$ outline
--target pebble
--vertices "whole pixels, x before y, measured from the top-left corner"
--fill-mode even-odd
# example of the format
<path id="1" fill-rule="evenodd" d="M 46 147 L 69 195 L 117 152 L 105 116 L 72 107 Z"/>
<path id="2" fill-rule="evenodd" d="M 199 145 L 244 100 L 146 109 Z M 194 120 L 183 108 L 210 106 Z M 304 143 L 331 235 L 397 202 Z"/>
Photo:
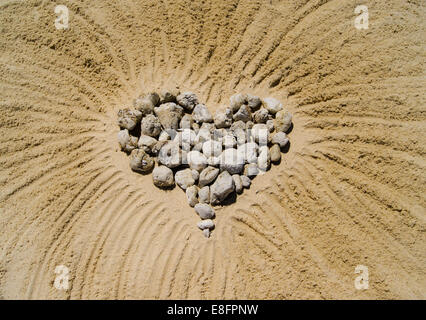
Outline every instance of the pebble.
<path id="1" fill-rule="evenodd" d="M 140 173 L 144 173 L 144 174 L 149 172 L 153 169 L 154 165 L 154 161 L 144 150 L 140 149 L 133 149 L 131 153 L 129 159 L 130 157 L 130 168 L 134 171 Z"/>
<path id="2" fill-rule="evenodd" d="M 199 186 L 202 187 L 206 186 L 213 182 L 215 180 L 219 173 L 219 169 L 211 166 L 206 167 L 201 173 L 199 177 Z"/>
<path id="3" fill-rule="evenodd" d="M 230 101 L 230 105 L 231 109 L 233 112 L 237 112 L 243 104 L 245 104 L 247 100 L 247 95 L 245 94 L 239 93 L 232 96 L 231 95 Z"/>
<path id="4" fill-rule="evenodd" d="M 152 137 L 158 137 L 162 130 L 161 124 L 159 120 L 155 115 L 149 114 L 142 119 L 141 124 L 141 133 Z"/>
<path id="5" fill-rule="evenodd" d="M 220 157 L 220 167 L 222 171 L 226 171 L 230 173 L 231 174 L 236 174 L 241 173 L 244 167 L 244 159 L 237 151 L 237 149 L 231 148 L 224 151 L 223 151 Z"/>
<path id="6" fill-rule="evenodd" d="M 130 131 L 134 129 L 139 122 L 140 122 L 142 117 L 142 113 L 140 111 L 136 110 L 124 109 L 122 109 L 118 111 L 118 125 L 122 128 L 126 129 Z"/>
<path id="7" fill-rule="evenodd" d="M 159 95 L 161 105 L 162 104 L 170 102 L 176 102 L 176 99 L 179 94 L 179 90 L 178 88 L 174 88 L 172 89 L 166 90 L 162 90 Z"/>
<path id="8" fill-rule="evenodd" d="M 161 148 L 159 152 L 158 158 L 158 162 L 170 168 L 175 168 L 182 164 L 182 151 L 180 148 L 178 143 L 171 141 L 170 142 L 166 142 Z"/>
<path id="9" fill-rule="evenodd" d="M 178 104 L 191 113 L 194 108 L 199 102 L 197 97 L 194 93 L 190 92 L 185 92 L 177 96 L 177 100 Z"/>
<path id="10" fill-rule="evenodd" d="M 210 187 L 210 200 L 213 205 L 219 204 L 227 198 L 235 189 L 235 185 L 232 177 L 228 171 L 222 171 L 224 172 L 220 173 L 216 180 Z"/>
<path id="11" fill-rule="evenodd" d="M 196 183 L 199 179 L 200 175 L 200 173 L 198 171 L 193 169 L 192 171 L 191 169 L 192 176 Z"/>
<path id="12" fill-rule="evenodd" d="M 267 109 L 263 108 L 261 108 L 253 114 L 253 119 L 255 123 L 265 123 L 267 122 L 269 117 L 269 113 Z"/>
<path id="13" fill-rule="evenodd" d="M 209 123 L 213 121 L 213 118 L 210 112 L 204 104 L 197 104 L 194 109 L 192 115 L 195 122 L 200 123 Z"/>
<path id="14" fill-rule="evenodd" d="M 186 190 L 186 195 L 188 202 L 188 204 L 192 207 L 194 207 L 198 202 L 197 196 L 198 192 L 198 188 L 194 185 L 189 187 Z"/>
<path id="15" fill-rule="evenodd" d="M 222 143 L 218 141 L 213 140 L 209 140 L 205 142 L 204 141 L 202 149 L 203 153 L 207 158 L 212 157 L 219 157 L 222 152 Z"/>
<path id="16" fill-rule="evenodd" d="M 204 229 L 203 231 L 203 235 L 207 238 L 211 237 L 210 236 L 210 230 L 208 229 Z"/>
<path id="17" fill-rule="evenodd" d="M 235 186 L 235 190 L 237 194 L 241 194 L 243 190 L 242 180 L 240 176 L 241 175 L 236 174 L 232 176 Z"/>
<path id="18" fill-rule="evenodd" d="M 181 119 L 179 124 L 179 128 L 184 129 L 189 129 L 193 127 L 194 121 L 192 115 L 188 114 L 185 114 Z"/>
<path id="19" fill-rule="evenodd" d="M 275 129 L 279 132 L 287 132 L 291 126 L 292 120 L 292 114 L 290 113 L 286 110 L 280 110 L 276 115 L 275 122 Z"/>
<path id="20" fill-rule="evenodd" d="M 206 166 L 207 168 L 207 157 L 202 153 L 198 151 L 189 151 L 187 155 L 187 161 L 190 168 L 199 171 L 203 170 Z"/>
<path id="21" fill-rule="evenodd" d="M 184 170 L 177 171 L 175 175 L 175 181 L 178 186 L 184 190 L 185 190 L 189 187 L 195 184 L 195 181 L 192 175 L 191 169 L 182 169 Z"/>
<path id="22" fill-rule="evenodd" d="M 232 135 L 230 134 L 228 134 L 224 136 L 223 141 L 223 145 L 225 149 L 231 148 L 235 148 L 237 146 L 237 142 L 236 138 Z"/>
<path id="23" fill-rule="evenodd" d="M 134 107 L 140 111 L 141 111 L 142 115 L 145 116 L 154 112 L 154 108 L 157 106 L 160 101 L 160 97 L 157 93 L 153 92 L 154 93 L 149 93 L 142 97 L 135 99 L 134 103 Z"/>
<path id="24" fill-rule="evenodd" d="M 158 142 L 155 138 L 145 135 L 141 135 L 138 142 L 138 148 L 143 149 L 147 152 L 150 153 L 151 153 L 152 149 L 157 143 Z"/>
<path id="25" fill-rule="evenodd" d="M 262 103 L 261 99 L 257 96 L 252 95 L 248 94 L 247 93 L 246 99 L 248 107 L 253 111 L 255 111 L 261 107 Z"/>
<path id="26" fill-rule="evenodd" d="M 278 112 L 283 109 L 282 103 L 278 100 L 274 98 L 265 98 L 263 101 L 264 106 L 269 112 L 270 113 L 274 115 Z"/>
<path id="27" fill-rule="evenodd" d="M 232 111 L 230 108 L 226 108 L 225 110 L 220 110 L 216 111 L 214 118 L 214 123 L 217 129 L 218 128 L 228 128 L 231 126 L 233 118 Z"/>
<path id="28" fill-rule="evenodd" d="M 178 130 L 180 121 L 183 116 L 184 112 L 182 107 L 172 102 L 168 103 L 162 104 L 158 107 L 154 108 L 154 112 L 161 124 L 164 129 L 173 129 Z"/>
<path id="29" fill-rule="evenodd" d="M 215 217 L 215 212 L 211 206 L 207 204 L 203 203 L 199 203 L 194 206 L 196 212 L 200 217 L 200 218 L 204 220 L 207 219 L 211 219 Z"/>
<path id="30" fill-rule="evenodd" d="M 259 147 L 258 164 L 258 166 L 259 170 L 266 171 L 269 169 L 270 165 L 271 157 L 268 147 L 266 145 L 264 146 Z"/>
<path id="31" fill-rule="evenodd" d="M 233 118 L 234 121 L 242 121 L 244 122 L 251 121 L 251 118 L 252 119 L 250 110 L 248 106 L 244 104 L 239 109 L 234 115 Z"/>
<path id="32" fill-rule="evenodd" d="M 267 120 L 266 123 L 266 125 L 269 131 L 270 132 L 272 133 L 275 129 L 274 120 Z"/>
<path id="33" fill-rule="evenodd" d="M 277 132 L 272 138 L 272 143 L 277 144 L 282 148 L 289 142 L 289 140 L 284 132 Z"/>
<path id="34" fill-rule="evenodd" d="M 198 193 L 199 201 L 200 203 L 204 203 L 209 204 L 210 202 L 210 188 L 209 186 L 205 186 L 201 188 Z"/>
<path id="35" fill-rule="evenodd" d="M 213 229 L 215 225 L 214 226 L 214 222 L 210 219 L 206 219 L 197 223 L 198 228 L 202 229 L 200 230 L 209 229 Z"/>
<path id="36" fill-rule="evenodd" d="M 244 168 L 244 175 L 252 179 L 258 175 L 259 173 L 259 169 L 257 165 L 257 163 L 248 163 L 250 164 L 246 164 Z"/>
<path id="37" fill-rule="evenodd" d="M 271 162 L 276 163 L 280 162 L 281 158 L 281 153 L 280 146 L 278 144 L 274 144 L 270 149 L 270 156 Z"/>
<path id="38" fill-rule="evenodd" d="M 166 188 L 171 187 L 175 185 L 173 171 L 167 167 L 165 166 L 159 166 L 155 168 L 154 169 L 152 173 L 154 185 L 160 188 Z"/>
<path id="39" fill-rule="evenodd" d="M 250 178 L 246 177 L 248 176 L 242 175 L 240 177 L 241 179 L 243 188 L 249 188 L 251 184 L 251 182 Z"/>

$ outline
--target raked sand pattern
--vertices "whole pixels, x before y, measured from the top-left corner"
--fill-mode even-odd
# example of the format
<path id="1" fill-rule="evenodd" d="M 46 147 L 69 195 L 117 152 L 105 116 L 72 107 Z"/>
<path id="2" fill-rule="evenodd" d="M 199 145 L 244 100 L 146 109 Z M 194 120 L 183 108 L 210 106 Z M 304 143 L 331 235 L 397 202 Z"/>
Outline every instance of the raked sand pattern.
<path id="1" fill-rule="evenodd" d="M 425 169 L 425 4 L 421 1 L 364 1 L 369 8 L 369 30 L 357 30 L 354 26 L 354 1 L 245 0 L 233 1 L 124 1 L 63 1 L 70 13 L 68 30 L 55 29 L 55 2 L 38 0 L 18 1 L 7 0 L 0 3 L 0 90 L 1 94 L 0 139 L 0 298 L 63 299 L 230 298 L 234 299 L 339 298 L 426 298 Z M 199 219 L 178 187 L 167 192 L 167 197 L 154 186 L 150 175 L 139 175 L 129 170 L 128 157 L 117 147 L 117 110 L 130 106 L 140 93 L 175 87 L 195 93 L 214 112 L 235 93 L 248 92 L 261 97 L 277 97 L 293 115 L 294 130 L 289 134 L 291 146 L 279 165 L 255 179 L 234 204 L 216 208 L 214 236 L 207 238 L 195 227 Z M 69 289 L 65 291 L 54 288 L 56 266 L 65 265 L 70 271 Z M 356 265 L 369 267 L 369 290 L 357 290 L 354 286 Z"/>

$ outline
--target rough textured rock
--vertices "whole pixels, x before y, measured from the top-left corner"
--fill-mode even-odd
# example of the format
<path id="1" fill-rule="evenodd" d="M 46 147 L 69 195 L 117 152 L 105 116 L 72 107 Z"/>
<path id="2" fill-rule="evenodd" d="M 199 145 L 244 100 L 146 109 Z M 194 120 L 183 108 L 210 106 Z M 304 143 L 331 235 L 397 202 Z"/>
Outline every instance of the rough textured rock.
<path id="1" fill-rule="evenodd" d="M 259 170 L 266 171 L 269 169 L 270 165 L 271 158 L 269 150 L 267 146 L 261 146 L 260 148 L 259 146 L 258 165 Z"/>
<path id="2" fill-rule="evenodd" d="M 278 100 L 274 98 L 266 98 L 263 100 L 263 104 L 266 109 L 273 115 L 280 111 L 283 107 L 281 102 Z"/>
<path id="3" fill-rule="evenodd" d="M 260 173 L 259 170 L 257 163 L 249 163 L 244 166 L 244 175 L 252 179 L 253 178 L 257 176 Z"/>
<path id="4" fill-rule="evenodd" d="M 180 121 L 179 127 L 182 129 L 191 129 L 193 127 L 194 121 L 192 115 L 188 114 L 185 114 Z"/>
<path id="5" fill-rule="evenodd" d="M 118 136 L 118 141 L 120 146 L 122 150 L 126 152 L 130 152 L 138 147 L 138 138 L 130 135 L 128 129 L 124 129 L 119 131 Z"/>
<path id="6" fill-rule="evenodd" d="M 189 187 L 186 190 L 186 195 L 188 202 L 188 204 L 192 207 L 194 207 L 198 202 L 197 196 L 198 192 L 198 188 L 194 185 Z"/>
<path id="7" fill-rule="evenodd" d="M 209 186 L 205 186 L 201 188 L 198 193 L 199 201 L 200 203 L 204 203 L 209 204 L 210 202 L 210 188 Z"/>
<path id="8" fill-rule="evenodd" d="M 239 109 L 234 115 L 233 118 L 234 121 L 242 121 L 244 122 L 251 121 L 252 117 L 251 116 L 251 112 L 249 108 L 246 104 L 243 104 Z"/>
<path id="9" fill-rule="evenodd" d="M 276 115 L 275 121 L 274 122 L 276 131 L 281 132 L 287 132 L 291 126 L 292 120 L 292 115 L 286 110 L 280 110 Z"/>
<path id="10" fill-rule="evenodd" d="M 202 229 L 200 230 L 209 229 L 213 229 L 215 225 L 214 226 L 214 222 L 210 219 L 205 219 L 207 220 L 203 220 L 197 223 L 198 228 Z"/>
<path id="11" fill-rule="evenodd" d="M 267 145 L 267 144 L 269 140 L 269 130 L 266 125 L 267 124 L 255 124 L 251 130 L 251 135 L 255 142 L 258 143 L 259 146 Z"/>
<path id="12" fill-rule="evenodd" d="M 154 161 L 144 150 L 140 149 L 134 149 L 131 153 L 129 159 L 130 157 L 130 168 L 134 171 L 140 173 L 150 173 L 154 166 Z"/>
<path id="13" fill-rule="evenodd" d="M 237 146 L 237 142 L 236 138 L 232 135 L 230 134 L 228 134 L 223 137 L 223 143 L 224 149 L 233 148 L 235 148 Z"/>
<path id="14" fill-rule="evenodd" d="M 209 238 L 211 233 L 209 229 L 205 229 L 202 231 L 204 236 L 207 238 Z"/>
<path id="15" fill-rule="evenodd" d="M 274 144 L 270 149 L 270 156 L 271 162 L 276 163 L 280 162 L 281 158 L 281 154 L 280 147 L 278 144 Z"/>
<path id="16" fill-rule="evenodd" d="M 214 119 L 214 123 L 217 129 L 218 128 L 228 128 L 231 126 L 233 118 L 232 110 L 229 108 L 224 109 L 226 110 L 220 110 L 216 111 Z"/>
<path id="17" fill-rule="evenodd" d="M 228 171 L 222 171 L 224 172 L 220 173 L 216 180 L 210 187 L 210 200 L 213 205 L 219 204 L 223 201 L 235 190 L 235 186 L 234 181 L 232 177 Z"/>
<path id="18" fill-rule="evenodd" d="M 167 132 L 163 130 L 160 134 L 158 140 L 159 141 L 161 142 L 170 140 L 171 138 L 171 137 Z"/>
<path id="19" fill-rule="evenodd" d="M 275 129 L 274 120 L 267 120 L 266 125 L 269 131 L 270 132 L 272 133 Z"/>
<path id="20" fill-rule="evenodd" d="M 249 188 L 251 184 L 251 182 L 250 178 L 246 177 L 248 176 L 242 175 L 240 177 L 241 179 L 243 188 Z"/>
<path id="21" fill-rule="evenodd" d="M 161 124 L 159 120 L 155 115 L 149 114 L 142 119 L 141 124 L 141 132 L 142 134 L 157 138 L 161 132 L 162 130 Z"/>
<path id="22" fill-rule="evenodd" d="M 173 129 L 177 130 L 179 127 L 179 122 L 183 116 L 184 112 L 182 107 L 172 102 L 162 104 L 158 107 L 154 108 L 154 112 L 161 124 L 164 129 Z"/>
<path id="23" fill-rule="evenodd" d="M 245 94 L 239 93 L 232 96 L 231 95 L 230 102 L 231 111 L 236 112 L 239 110 L 241 106 L 247 102 L 247 95 Z"/>
<path id="24" fill-rule="evenodd" d="M 207 167 L 207 158 L 205 155 L 198 151 L 189 151 L 187 155 L 187 162 L 191 169 L 196 169 L 194 170 L 200 171 Z"/>
<path id="25" fill-rule="evenodd" d="M 246 102 L 249 108 L 253 111 L 255 111 L 260 108 L 260 107 L 262 103 L 261 99 L 257 96 L 252 95 L 248 94 L 247 93 Z"/>
<path id="26" fill-rule="evenodd" d="M 174 186 L 174 178 L 173 171 L 167 167 L 165 166 L 159 166 L 155 168 L 154 169 L 152 173 L 154 185 L 160 188 L 168 188 Z"/>
<path id="27" fill-rule="evenodd" d="M 213 118 L 210 112 L 204 104 L 197 104 L 194 109 L 192 114 L 194 121 L 196 121 L 198 123 L 202 123 L 206 122 L 208 123 L 213 121 Z"/>
<path id="28" fill-rule="evenodd" d="M 236 174 L 232 176 L 235 186 L 235 190 L 237 194 L 241 194 L 243 190 L 242 180 L 241 179 L 240 175 Z"/>
<path id="29" fill-rule="evenodd" d="M 195 210 L 200 217 L 200 218 L 204 220 L 207 219 L 211 219 L 215 217 L 215 212 L 213 208 L 210 205 L 202 203 L 199 203 L 194 206 Z"/>
<path id="30" fill-rule="evenodd" d="M 179 89 L 177 88 L 172 88 L 174 89 L 170 89 L 162 90 L 159 95 L 160 103 L 161 104 L 171 102 L 176 102 L 177 97 L 179 94 Z"/>
<path id="31" fill-rule="evenodd" d="M 122 128 L 129 130 L 133 130 L 140 121 L 142 117 L 142 113 L 140 111 L 136 110 L 131 110 L 127 108 L 128 109 L 123 109 L 119 110 L 117 114 L 118 116 L 118 125 Z"/>
<path id="32" fill-rule="evenodd" d="M 141 135 L 138 142 L 138 148 L 142 149 L 148 153 L 151 153 L 152 149 L 157 143 L 158 142 L 155 138 L 145 135 Z"/>
<path id="33" fill-rule="evenodd" d="M 219 173 L 219 169 L 211 166 L 206 167 L 201 173 L 199 177 L 199 186 L 202 187 L 206 186 L 213 182 L 215 180 Z"/>
<path id="34" fill-rule="evenodd" d="M 207 160 L 209 166 L 218 167 L 220 164 L 220 157 L 209 157 Z"/>
<path id="35" fill-rule="evenodd" d="M 237 122 L 233 122 L 231 126 L 231 129 L 234 133 L 237 130 L 244 130 L 245 132 L 246 128 L 246 124 L 242 121 L 235 121 Z"/>
<path id="36" fill-rule="evenodd" d="M 222 152 L 222 143 L 218 141 L 213 140 L 209 140 L 205 142 L 204 141 L 202 149 L 203 153 L 207 158 L 212 157 L 219 157 Z"/>
<path id="37" fill-rule="evenodd" d="M 192 176 L 195 182 L 197 182 L 199 180 L 200 174 L 197 170 L 192 169 L 191 172 L 192 172 Z"/>
<path id="38" fill-rule="evenodd" d="M 134 103 L 134 107 L 140 111 L 141 111 L 142 115 L 145 116 L 153 113 L 154 109 L 158 104 L 160 100 L 159 94 L 155 93 L 149 93 L 144 96 L 136 99 L 135 99 Z"/>
<path id="39" fill-rule="evenodd" d="M 233 131 L 233 135 L 234 135 L 237 141 L 237 145 L 241 145 L 245 143 L 246 143 L 247 139 L 247 133 L 245 129 L 237 129 Z"/>
<path id="40" fill-rule="evenodd" d="M 191 112 L 194 108 L 199 102 L 197 97 L 194 93 L 190 92 L 184 92 L 177 96 L 177 100 L 178 104 L 188 111 Z"/>
<path id="41" fill-rule="evenodd" d="M 182 169 L 184 170 L 177 171 L 175 175 L 175 181 L 178 186 L 184 190 L 193 185 L 194 185 L 195 181 L 193 178 L 192 174 L 191 169 Z"/>
<path id="42" fill-rule="evenodd" d="M 272 143 L 277 144 L 282 148 L 289 142 L 289 140 L 284 132 L 278 132 L 272 136 Z"/>
<path id="43" fill-rule="evenodd" d="M 224 151 L 223 151 L 220 157 L 220 166 L 221 170 L 225 170 L 231 174 L 236 174 L 242 172 L 244 167 L 244 159 L 237 151 L 237 149 L 231 148 Z"/>
<path id="44" fill-rule="evenodd" d="M 255 123 L 265 123 L 268 121 L 269 117 L 269 113 L 267 109 L 263 108 L 261 108 L 253 114 L 253 119 Z"/>
<path id="45" fill-rule="evenodd" d="M 170 141 L 171 142 L 166 142 L 162 148 L 160 149 L 158 157 L 158 162 L 170 168 L 175 168 L 182 164 L 182 152 L 179 146 L 176 142 Z"/>

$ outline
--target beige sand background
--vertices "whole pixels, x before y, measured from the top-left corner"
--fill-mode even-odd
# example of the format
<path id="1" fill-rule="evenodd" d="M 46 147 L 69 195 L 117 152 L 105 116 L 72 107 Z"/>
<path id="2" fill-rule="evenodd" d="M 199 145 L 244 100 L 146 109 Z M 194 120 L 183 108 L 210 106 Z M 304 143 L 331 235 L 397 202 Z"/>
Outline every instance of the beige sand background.
<path id="1" fill-rule="evenodd" d="M 273 0 L 188 1 L 181 0 L 25 1 L 0 1 L 0 297 L 41 299 L 240 298 L 308 299 L 357 298 L 426 298 L 426 199 L 425 148 L 426 142 L 425 1 Z M 235 204 L 217 209 L 217 228 L 209 240 L 196 228 L 197 217 L 181 190 L 160 191 L 153 186 L 151 177 L 131 173 L 125 154 L 116 147 L 116 110 L 131 103 L 140 93 L 174 85 L 194 91 L 213 111 L 237 91 L 281 98 L 294 115 L 294 130 L 290 133 L 291 147 L 281 164 L 257 179 Z M 71 286 L 67 292 L 53 288 L 55 266 L 62 264 L 70 268 Z M 361 32 L 354 27 L 354 9 L 359 3 L 369 6 L 370 28 Z M 361 292 L 354 288 L 355 266 L 361 264 L 369 267 L 370 289 Z M 55 5 L 65 4 L 71 13 L 68 31 L 54 29 Z"/>

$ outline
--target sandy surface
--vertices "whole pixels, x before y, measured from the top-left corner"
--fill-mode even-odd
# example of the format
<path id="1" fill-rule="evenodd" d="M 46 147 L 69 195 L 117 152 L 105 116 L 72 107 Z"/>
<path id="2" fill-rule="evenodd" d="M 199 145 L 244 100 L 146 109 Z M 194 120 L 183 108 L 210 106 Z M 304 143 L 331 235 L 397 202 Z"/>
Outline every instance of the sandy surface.
<path id="1" fill-rule="evenodd" d="M 0 298 L 114 299 L 119 298 L 349 298 L 426 298 L 426 187 L 425 1 L 363 1 L 370 9 L 370 28 L 361 32 L 354 28 L 354 8 L 360 1 L 269 1 L 188 1 L 182 0 L 122 1 L 63 1 L 71 13 L 68 31 L 55 30 L 54 1 L 0 1 Z M 130 172 L 126 156 L 116 147 L 116 111 L 144 91 L 175 85 L 196 92 L 212 111 L 228 101 L 230 94 L 243 91 L 282 99 L 294 115 L 294 130 L 290 133 L 291 147 L 281 164 L 262 176 L 232 205 L 217 209 L 217 228 L 209 240 L 195 227 L 198 219 L 181 190 L 158 191 L 149 177 Z M 56 266 L 62 264 L 70 268 L 70 290 L 61 292 L 53 287 Z M 361 264 L 369 267 L 369 290 L 359 291 L 354 288 L 354 267 Z"/>

